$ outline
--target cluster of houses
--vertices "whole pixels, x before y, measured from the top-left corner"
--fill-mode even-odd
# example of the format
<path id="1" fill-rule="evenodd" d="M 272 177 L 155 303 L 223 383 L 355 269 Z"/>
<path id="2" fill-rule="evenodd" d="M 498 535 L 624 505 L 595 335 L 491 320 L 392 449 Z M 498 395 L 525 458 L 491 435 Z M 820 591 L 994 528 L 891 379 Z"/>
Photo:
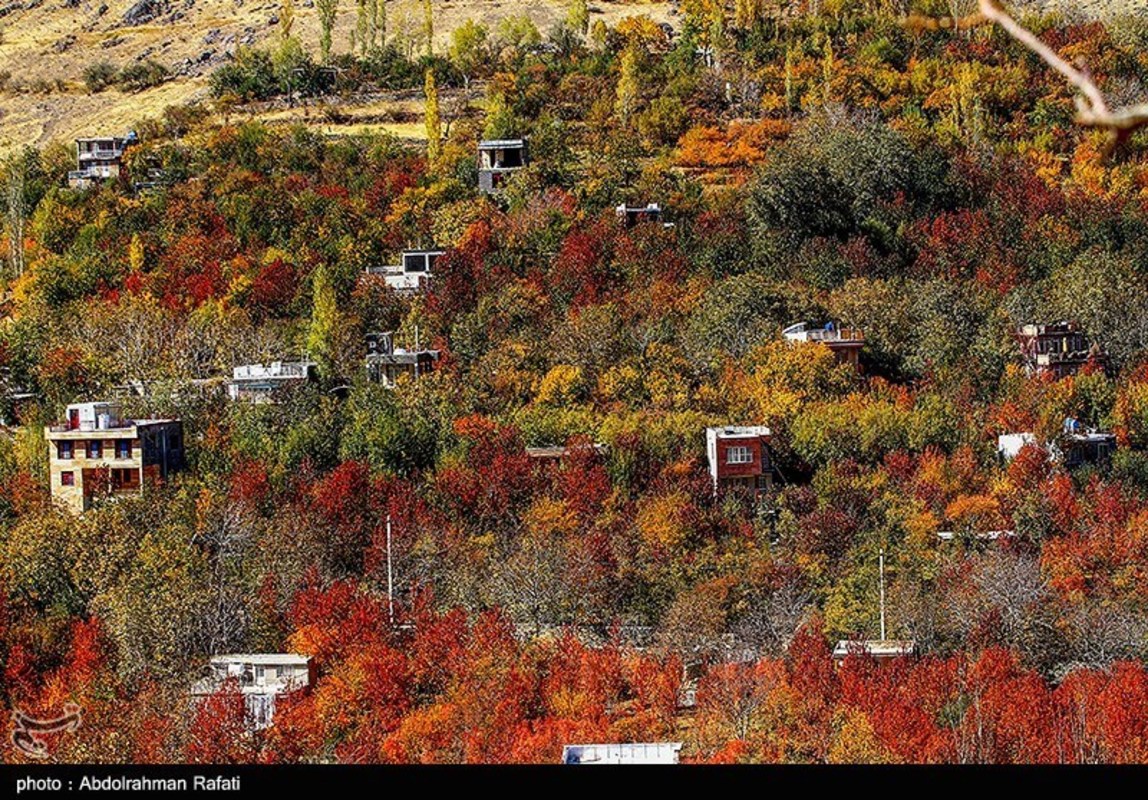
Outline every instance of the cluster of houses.
<path id="1" fill-rule="evenodd" d="M 50 451 L 51 493 L 61 504 L 79 513 L 89 509 L 97 497 L 139 492 L 185 466 L 182 422 L 177 419 L 125 419 L 117 402 L 92 402 L 69 405 L 63 422 L 44 428 Z M 714 495 L 739 494 L 758 500 L 770 494 L 782 478 L 772 454 L 772 431 L 761 425 L 726 425 L 707 428 L 704 433 L 708 469 Z M 1045 445 L 1050 458 L 1070 469 L 1086 464 L 1106 466 L 1117 446 L 1114 434 L 1084 427 L 1076 419 L 1068 419 L 1054 441 L 1043 442 L 1031 431 L 1001 434 L 996 445 L 1001 461 L 1012 460 L 1028 445 Z M 1061 377 L 1104 359 L 1073 324 L 1061 323 L 1053 325 L 1027 325 L 1017 334 L 1030 371 L 1045 372 Z M 364 364 L 368 379 L 393 389 L 405 375 L 416 379 L 435 370 L 441 352 L 423 347 L 416 331 L 412 348 L 397 346 L 394 332 L 371 333 L 366 336 Z M 315 364 L 306 360 L 236 366 L 227 389 L 233 402 L 277 403 L 293 388 L 317 378 Z M 794 345 L 827 346 L 841 363 L 861 369 L 860 354 L 865 342 L 864 332 L 832 323 L 819 327 L 800 322 L 783 330 L 783 338 Z M 529 448 L 528 455 L 539 460 L 559 460 L 570 454 L 566 447 Z M 413 268 L 428 274 L 434 260 L 429 256 Z M 596 444 L 597 452 L 604 452 L 604 445 Z"/>
<path id="2" fill-rule="evenodd" d="M 126 419 L 115 402 L 88 402 L 67 406 L 64 422 L 44 428 L 50 451 L 51 493 L 57 502 L 79 514 L 90 508 L 96 498 L 139 492 L 185 466 L 183 423 L 177 419 Z M 315 679 L 314 664 L 308 656 L 283 653 L 222 655 L 211 658 L 206 674 L 190 688 L 192 697 L 201 698 L 230 685 L 240 690 L 257 729 L 271 725 L 278 699 L 311 686 Z M 714 496 L 737 494 L 758 501 L 772 493 L 781 476 L 773 457 L 771 429 L 758 425 L 724 425 L 705 429 L 705 450 Z M 1074 322 L 1023 325 L 1015 336 L 1028 372 L 1062 378 L 1088 366 L 1106 367 L 1105 355 Z M 1105 465 L 1117 445 L 1112 433 L 1089 429 L 1069 418 L 1055 441 L 1041 443 L 1032 431 L 1001 434 L 996 447 L 1003 462 L 1016 457 L 1026 445 L 1046 444 L 1049 457 L 1070 468 L 1085 464 Z M 278 403 L 289 390 L 317 378 L 315 363 L 303 359 L 234 367 L 227 395 L 235 402 Z M 434 370 L 441 353 L 423 347 L 417 332 L 412 348 L 397 347 L 394 331 L 367 334 L 364 360 L 368 378 L 393 389 L 404 375 L 417 378 Z M 133 132 L 127 136 L 77 139 L 78 168 L 68 174 L 68 184 L 79 189 L 120 177 L 124 154 L 138 140 Z M 562 755 L 563 764 L 677 763 L 681 743 L 567 744 Z M 493 196 L 504 189 L 510 177 L 530 164 L 526 139 L 498 139 L 478 143 L 478 191 Z M 825 346 L 840 363 L 861 371 L 864 331 L 832 322 L 820 326 L 801 322 L 783 329 L 782 338 L 791 344 Z M 382 277 L 389 288 L 400 293 L 425 292 L 445 251 L 438 249 L 404 250 L 399 264 L 367 268 L 367 275 Z M 886 639 L 884 619 L 884 560 L 881 556 L 881 638 L 840 641 L 832 653 L 836 663 L 859 653 L 881 660 L 913 655 L 915 642 Z M 614 212 L 625 229 L 648 223 L 672 228 L 658 203 L 643 206 L 619 205 Z M 572 454 L 572 447 L 587 447 L 599 456 L 607 452 L 603 444 L 527 448 L 527 455 L 541 463 L 558 464 Z M 1016 535 L 1011 531 L 974 532 L 974 537 L 985 541 Z M 955 532 L 938 532 L 940 541 L 957 539 Z"/>

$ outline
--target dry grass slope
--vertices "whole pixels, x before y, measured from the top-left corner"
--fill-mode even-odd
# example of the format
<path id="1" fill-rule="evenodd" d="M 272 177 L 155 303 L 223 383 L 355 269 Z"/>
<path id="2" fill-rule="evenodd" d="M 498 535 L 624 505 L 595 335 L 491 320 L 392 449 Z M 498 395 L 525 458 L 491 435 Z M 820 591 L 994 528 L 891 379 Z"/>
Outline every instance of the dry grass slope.
<path id="1" fill-rule="evenodd" d="M 143 117 L 159 113 L 167 106 L 207 97 L 207 76 L 240 45 L 261 43 L 275 35 L 279 0 L 0 0 L 0 75 L 8 73 L 8 88 L 0 93 L 0 151 L 25 143 L 41 145 L 53 139 L 66 140 L 89 133 L 121 133 Z M 494 24 L 507 15 L 528 14 L 543 33 L 565 17 L 567 0 L 434 0 L 437 41 L 444 47 L 451 32 L 467 18 Z M 118 67 L 151 58 L 178 74 L 163 85 L 134 94 L 113 89 L 91 95 L 82 82 L 85 67 L 104 60 Z M 673 11 L 669 2 L 599 0 L 590 4 L 594 16 L 612 23 L 629 14 L 647 13 L 661 21 L 672 19 Z M 388 0 L 388 33 L 414 35 L 422 23 L 419 0 Z M 319 26 L 312 0 L 296 0 L 295 32 L 312 51 L 318 51 Z M 335 51 L 348 49 L 355 13 L 354 0 L 342 0 L 334 38 Z"/>

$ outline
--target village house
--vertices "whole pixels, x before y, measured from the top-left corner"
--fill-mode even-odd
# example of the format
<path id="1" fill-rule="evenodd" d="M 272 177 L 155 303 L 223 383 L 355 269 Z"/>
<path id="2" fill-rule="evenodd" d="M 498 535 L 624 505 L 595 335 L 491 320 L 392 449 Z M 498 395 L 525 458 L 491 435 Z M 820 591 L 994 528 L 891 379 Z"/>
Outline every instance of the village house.
<path id="1" fill-rule="evenodd" d="M 369 380 L 394 389 L 401 375 L 409 375 L 416 380 L 423 375 L 433 371 L 440 356 L 440 351 L 422 348 L 416 330 L 416 342 L 413 350 L 396 347 L 394 343 L 395 336 L 394 332 L 367 333 L 366 337 L 367 353 L 365 361 Z"/>
<path id="2" fill-rule="evenodd" d="M 401 264 L 367 267 L 366 274 L 382 276 L 389 287 L 400 293 L 413 293 L 424 289 L 432 276 L 435 264 L 445 251 L 437 250 L 411 250 L 402 252 Z"/>
<path id="3" fill-rule="evenodd" d="M 641 224 L 650 223 L 663 224 L 663 213 L 658 203 L 650 203 L 645 206 L 631 206 L 624 204 L 617 206 L 615 210 L 616 216 L 623 227 L 629 229 Z"/>
<path id="4" fill-rule="evenodd" d="M 860 369 L 860 354 L 865 342 L 864 333 L 856 328 L 839 326 L 832 321 L 820 328 L 803 322 L 789 326 L 782 331 L 785 341 L 797 344 L 823 344 L 831 350 L 838 361 Z"/>
<path id="5" fill-rule="evenodd" d="M 1099 346 L 1092 344 L 1075 322 L 1059 322 L 1050 324 L 1026 324 L 1019 329 L 1016 336 L 1026 368 L 1030 374 L 1051 375 L 1058 379 L 1075 374 L 1089 361 L 1105 367 L 1106 359 Z"/>
<path id="6" fill-rule="evenodd" d="M 678 764 L 682 743 L 629 743 L 564 745 L 562 759 L 562 764 L 597 765 L 640 764 Z"/>
<path id="7" fill-rule="evenodd" d="M 502 139 L 481 141 L 478 146 L 478 184 L 480 192 L 484 194 L 493 194 L 501 188 L 509 177 L 526 166 L 529 162 L 528 146 L 526 139 Z"/>
<path id="8" fill-rule="evenodd" d="M 104 180 L 118 178 L 121 172 L 123 157 L 127 149 L 139 140 L 134 131 L 123 137 L 108 136 L 102 137 L 81 138 L 76 140 L 77 154 L 77 169 L 68 173 L 67 177 L 68 185 L 73 188 L 88 188 Z"/>
<path id="9" fill-rule="evenodd" d="M 1110 463 L 1112 454 L 1117 448 L 1116 436 L 1112 433 L 1085 428 L 1078 420 L 1070 418 L 1065 420 L 1062 432 L 1057 441 L 1048 442 L 1047 446 L 1051 459 L 1069 469 L 1088 464 L 1104 468 Z M 1003 464 L 1015 458 L 1026 445 L 1038 445 L 1039 441 L 1036 435 L 1030 432 L 1003 434 L 998 437 L 998 456 Z"/>
<path id="10" fill-rule="evenodd" d="M 229 397 L 234 401 L 248 402 L 253 404 L 278 403 L 289 390 L 302 385 L 315 378 L 315 364 L 308 361 L 273 361 L 269 365 L 257 364 L 238 366 L 233 369 L 232 379 L 228 386 Z"/>
<path id="11" fill-rule="evenodd" d="M 123 418 L 118 403 L 92 402 L 68 405 L 64 423 L 45 427 L 45 436 L 49 445 L 50 488 L 53 499 L 75 512 L 80 513 L 90 508 L 96 498 L 142 493 L 148 485 L 157 484 L 185 466 L 182 421 L 174 419 L 129 420 Z"/>
<path id="12" fill-rule="evenodd" d="M 315 681 L 315 669 L 311 656 L 292 654 L 230 654 L 215 656 L 210 659 L 206 675 L 192 686 L 190 693 L 193 698 L 202 698 L 213 694 L 226 687 L 228 681 L 233 681 L 235 687 L 244 697 L 246 708 L 257 729 L 264 729 L 272 725 L 277 699 L 289 693 L 309 688 Z"/>
<path id="13" fill-rule="evenodd" d="M 706 428 L 707 458 L 715 495 L 729 490 L 757 497 L 770 491 L 773 487 L 775 470 L 770 451 L 771 432 L 768 427 L 758 426 L 745 427 L 726 426 Z"/>
<path id="14" fill-rule="evenodd" d="M 832 658 L 839 664 L 850 655 L 870 657 L 878 661 L 884 661 L 913 655 L 915 651 L 915 642 L 903 640 L 840 640 L 836 645 L 833 651 Z"/>
<path id="15" fill-rule="evenodd" d="M 1015 531 L 1011 530 L 990 530 L 967 533 L 954 531 L 938 531 L 936 535 L 939 541 L 948 542 L 964 539 L 966 538 L 982 542 L 992 542 L 1002 538 L 1010 539 L 1015 537 Z"/>

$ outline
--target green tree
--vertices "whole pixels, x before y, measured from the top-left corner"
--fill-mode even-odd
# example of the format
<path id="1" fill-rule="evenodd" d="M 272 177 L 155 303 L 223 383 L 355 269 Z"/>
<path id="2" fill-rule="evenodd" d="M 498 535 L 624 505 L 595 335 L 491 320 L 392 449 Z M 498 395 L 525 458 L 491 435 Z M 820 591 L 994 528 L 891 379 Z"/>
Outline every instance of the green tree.
<path id="1" fill-rule="evenodd" d="M 373 24 L 372 27 L 376 38 L 372 40 L 372 46 L 386 47 L 387 25 L 387 17 L 386 0 L 373 0 L 372 13 Z"/>
<path id="2" fill-rule="evenodd" d="M 352 50 L 357 48 L 362 55 L 366 55 L 370 47 L 372 20 L 372 12 L 374 8 L 374 0 L 356 0 L 356 23 L 352 35 Z"/>
<path id="3" fill-rule="evenodd" d="M 26 192 L 26 181 L 28 173 L 28 159 L 24 151 L 9 157 L 6 166 L 6 214 L 5 225 L 8 242 L 8 260 L 12 275 L 16 277 L 23 275 L 25 267 L 25 243 L 28 208 Z"/>
<path id="4" fill-rule="evenodd" d="M 336 290 L 326 266 L 322 265 L 316 269 L 313 278 L 313 301 L 312 316 L 307 337 L 307 351 L 309 356 L 317 365 L 325 378 L 333 378 L 337 359 L 338 340 L 341 326 L 341 314 L 339 310 Z"/>
<path id="5" fill-rule="evenodd" d="M 518 121 L 504 94 L 500 91 L 494 91 L 487 97 L 484 133 L 485 137 L 491 139 L 505 138 L 518 134 Z"/>
<path id="6" fill-rule="evenodd" d="M 641 89 L 641 71 L 640 54 L 636 45 L 630 44 L 623 52 L 621 57 L 620 72 L 617 87 L 616 112 L 621 121 L 626 125 L 630 122 L 639 101 Z"/>
<path id="7" fill-rule="evenodd" d="M 320 25 L 320 59 L 323 64 L 329 63 L 332 44 L 332 33 L 338 10 L 338 0 L 316 0 L 316 8 L 318 13 Z"/>
<path id="8" fill-rule="evenodd" d="M 432 0 L 423 0 L 423 8 L 424 16 L 423 31 L 426 41 L 426 53 L 427 57 L 432 57 L 434 52 L 434 18 Z"/>
<path id="9" fill-rule="evenodd" d="M 490 50 L 488 42 L 488 31 L 486 27 L 468 19 L 464 24 L 457 28 L 452 33 L 448 53 L 451 61 L 462 75 L 466 86 L 469 87 L 471 81 L 478 71 L 490 62 Z"/>
<path id="10" fill-rule="evenodd" d="M 572 0 L 569 7 L 566 20 L 567 25 L 573 30 L 577 32 L 584 37 L 588 34 L 589 28 L 589 13 L 587 0 Z"/>

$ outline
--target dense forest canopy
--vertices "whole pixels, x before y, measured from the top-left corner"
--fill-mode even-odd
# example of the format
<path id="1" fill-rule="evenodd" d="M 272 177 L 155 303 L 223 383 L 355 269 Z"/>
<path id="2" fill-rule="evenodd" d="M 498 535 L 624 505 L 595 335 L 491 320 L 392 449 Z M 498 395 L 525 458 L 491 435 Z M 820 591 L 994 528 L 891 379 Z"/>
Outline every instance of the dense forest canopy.
<path id="1" fill-rule="evenodd" d="M 282 100 L 290 74 L 312 79 L 324 59 L 290 44 L 242 54 L 214 77 L 217 107 L 179 107 L 138 126 L 127 175 L 162 169 L 162 185 L 135 193 L 128 177 L 84 192 L 66 188 L 74 155 L 62 144 L 9 156 L 0 363 L 6 391 L 36 396 L 7 408 L 0 463 L 0 700 L 48 712 L 70 699 L 86 708 L 86 726 L 55 743 L 63 761 L 553 761 L 570 742 L 683 740 L 688 761 L 1144 761 L 1148 726 L 1148 230 L 1148 141 L 1135 131 L 1107 154 L 1104 132 L 1075 125 L 1072 88 L 998 28 L 920 30 L 903 24 L 906 11 L 946 16 L 952 3 L 821 2 L 798 14 L 753 1 L 686 0 L 674 35 L 636 13 L 613 28 L 588 25 L 583 2 L 552 32 L 522 22 L 459 29 L 448 52 L 418 55 L 381 44 L 337 56 L 336 91 L 413 88 L 434 96 L 429 148 L 385 136 L 332 136 L 247 118 L 244 104 Z M 181 418 L 187 436 L 189 468 L 140 498 L 117 498 L 76 517 L 51 503 L 43 428 L 72 404 L 140 385 L 125 401 L 129 415 Z M 320 670 L 313 691 L 282 703 L 272 729 L 244 736 L 243 704 L 226 692 L 195 708 L 178 699 L 212 653 L 306 652 Z M 1081 23 L 1049 14 L 1022 20 L 1117 99 L 1135 101 L 1148 85 L 1148 24 L 1136 19 Z M 762 505 L 711 491 L 703 431 L 722 424 L 769 426 L 781 485 Z M 1073 320 L 1109 359 L 1060 379 L 1025 373 L 1015 335 L 1021 324 Z M 234 367 L 307 355 L 320 376 L 278 405 L 236 404 L 210 386 Z M 439 368 L 390 390 L 366 379 L 363 336 L 376 330 L 440 350 Z M 877 638 L 878 553 L 884 551 L 889 638 L 915 641 L 917 656 L 881 665 L 855 657 L 836 670 L 829 654 L 835 640 Z M 531 162 L 494 198 L 477 193 L 477 141 L 528 136 Z M 1067 469 L 1048 459 L 1067 418 L 1117 435 L 1110 466 Z M 805 319 L 863 329 L 862 373 L 838 363 L 825 346 L 792 347 L 780 330 Z M 430 246 L 445 249 L 425 293 L 398 295 L 365 269 Z M 619 225 L 614 207 L 659 203 L 672 225 Z M 1032 431 L 1041 443 L 1002 465 L 997 436 Z M 694 710 L 677 708 L 691 665 L 702 665 Z M 571 444 L 569 457 L 541 465 L 525 448 Z M 387 564 L 393 569 L 400 628 L 388 624 Z"/>

